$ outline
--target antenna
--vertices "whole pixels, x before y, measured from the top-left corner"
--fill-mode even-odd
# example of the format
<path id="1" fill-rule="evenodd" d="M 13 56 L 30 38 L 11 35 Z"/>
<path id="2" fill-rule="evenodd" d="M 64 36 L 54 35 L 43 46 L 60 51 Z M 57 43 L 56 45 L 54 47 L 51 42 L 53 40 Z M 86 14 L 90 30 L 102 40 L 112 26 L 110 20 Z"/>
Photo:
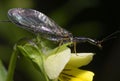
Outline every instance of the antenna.
<path id="1" fill-rule="evenodd" d="M 102 42 L 115 38 L 117 38 L 117 36 L 115 36 L 115 35 L 120 33 L 120 31 L 115 31 L 117 32 L 114 32 L 101 40 Z"/>

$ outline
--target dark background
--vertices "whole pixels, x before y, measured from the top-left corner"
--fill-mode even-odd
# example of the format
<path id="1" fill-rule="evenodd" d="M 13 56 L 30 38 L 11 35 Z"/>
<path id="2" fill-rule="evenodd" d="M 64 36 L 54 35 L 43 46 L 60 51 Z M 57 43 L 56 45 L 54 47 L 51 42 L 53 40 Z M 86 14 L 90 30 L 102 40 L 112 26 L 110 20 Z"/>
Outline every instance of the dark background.
<path id="1" fill-rule="evenodd" d="M 89 37 L 91 38 L 100 40 L 114 32 L 120 30 L 120 11 L 119 13 L 120 8 L 119 1 L 117 0 L 112 1 L 106 0 L 55 0 L 1 0 L 0 3 L 0 20 L 8 20 L 7 15 L 7 11 L 12 8 L 16 8 L 20 7 L 21 8 L 32 8 L 36 10 L 40 11 L 47 15 L 51 18 L 62 27 L 73 33 L 76 36 L 82 36 Z M 120 71 L 120 38 L 118 34 L 117 33 L 118 38 L 109 40 L 104 42 L 103 44 L 103 48 L 101 49 L 93 45 L 87 43 L 81 44 L 77 44 L 77 52 L 92 52 L 96 53 L 93 60 L 88 66 L 82 68 L 84 68 L 92 71 L 96 73 L 95 74 L 94 81 L 120 81 L 119 73 Z M 20 39 L 24 37 L 34 37 L 34 35 L 27 31 L 19 28 L 15 25 L 12 23 L 2 23 L 1 21 L 0 26 L 0 58 L 3 62 L 6 67 L 7 68 L 12 51 L 13 45 Z M 15 81 L 29 81 L 39 81 L 39 76 L 38 72 L 34 69 L 31 63 L 27 60 L 23 58 L 22 58 L 18 60 L 15 75 Z"/>

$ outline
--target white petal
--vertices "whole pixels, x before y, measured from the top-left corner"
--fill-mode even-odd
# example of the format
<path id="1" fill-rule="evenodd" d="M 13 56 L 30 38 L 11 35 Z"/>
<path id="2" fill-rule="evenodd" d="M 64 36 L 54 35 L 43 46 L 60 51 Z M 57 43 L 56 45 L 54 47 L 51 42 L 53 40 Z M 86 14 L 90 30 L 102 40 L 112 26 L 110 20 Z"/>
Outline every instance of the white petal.
<path id="1" fill-rule="evenodd" d="M 89 64 L 87 63 L 91 63 L 90 62 L 93 58 L 94 53 L 76 53 L 78 54 L 72 53 L 72 55 L 70 61 L 69 60 L 68 65 L 70 65 L 75 67 L 79 67 Z"/>
<path id="2" fill-rule="evenodd" d="M 65 49 L 65 50 L 60 52 L 56 54 L 50 55 L 46 60 L 44 64 L 44 67 L 47 74 L 50 79 L 53 79 L 58 78 L 59 75 L 64 68 L 65 66 L 68 62 L 71 56 L 71 52 L 69 48 Z"/>

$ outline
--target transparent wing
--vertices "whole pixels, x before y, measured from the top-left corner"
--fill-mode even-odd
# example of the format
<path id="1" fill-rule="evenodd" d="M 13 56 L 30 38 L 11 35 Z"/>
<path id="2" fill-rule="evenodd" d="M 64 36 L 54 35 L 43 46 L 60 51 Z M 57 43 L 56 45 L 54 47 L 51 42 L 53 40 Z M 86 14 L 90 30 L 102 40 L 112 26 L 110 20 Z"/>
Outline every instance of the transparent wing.
<path id="1" fill-rule="evenodd" d="M 56 24 L 54 21 L 42 13 L 32 9 L 16 8 L 12 8 L 14 9 L 10 9 L 8 12 L 8 16 L 11 21 L 22 28 L 26 29 L 34 33 L 39 33 L 46 38 L 52 40 L 56 40 L 54 41 L 59 40 L 62 38 L 67 37 L 68 37 L 72 34 L 70 33 Z"/>

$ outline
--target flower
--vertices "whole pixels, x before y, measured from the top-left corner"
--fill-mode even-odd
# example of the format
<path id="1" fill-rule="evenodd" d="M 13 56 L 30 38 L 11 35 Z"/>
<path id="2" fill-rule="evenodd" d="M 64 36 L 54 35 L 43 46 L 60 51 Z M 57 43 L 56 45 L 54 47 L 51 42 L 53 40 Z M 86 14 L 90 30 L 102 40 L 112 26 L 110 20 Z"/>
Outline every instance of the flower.
<path id="1" fill-rule="evenodd" d="M 90 71 L 84 70 L 79 69 L 79 67 L 86 65 L 92 60 L 94 54 L 92 53 L 77 53 L 77 56 L 74 52 L 73 54 L 72 52 L 71 57 L 69 61 L 62 72 L 59 77 L 60 81 L 92 81 L 93 79 L 94 73 Z"/>
<path id="2" fill-rule="evenodd" d="M 49 49 L 49 47 L 44 47 L 44 45 L 40 43 L 39 44 L 35 42 L 29 42 L 23 45 L 18 45 L 18 48 L 23 55 L 28 58 L 36 65 L 37 65 L 37 68 L 40 73 L 40 75 L 41 81 L 58 81 L 58 78 L 61 81 L 92 81 L 94 75 L 95 74 L 89 71 L 79 69 L 79 67 L 86 65 L 92 60 L 93 54 L 94 53 L 77 53 L 77 55 L 74 53 L 71 54 L 71 50 L 66 46 L 72 43 L 70 43 L 64 44 L 54 49 Z"/>

